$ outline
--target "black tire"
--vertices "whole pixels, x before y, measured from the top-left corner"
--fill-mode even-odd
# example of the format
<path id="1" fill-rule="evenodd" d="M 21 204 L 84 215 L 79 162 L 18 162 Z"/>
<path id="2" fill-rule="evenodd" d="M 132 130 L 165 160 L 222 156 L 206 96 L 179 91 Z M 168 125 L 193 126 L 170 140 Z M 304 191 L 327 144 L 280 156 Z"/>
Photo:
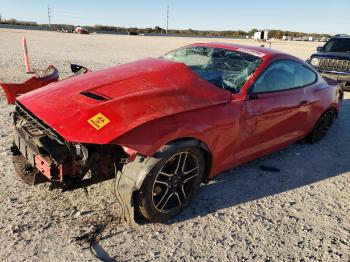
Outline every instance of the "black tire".
<path id="1" fill-rule="evenodd" d="M 135 208 L 142 217 L 151 222 L 163 222 L 173 217 L 189 206 L 193 198 L 197 193 L 204 176 L 205 170 L 205 160 L 201 149 L 194 147 L 180 147 L 165 153 L 161 160 L 154 166 L 146 177 L 141 188 L 135 195 Z"/>
<path id="2" fill-rule="evenodd" d="M 332 109 L 327 111 L 321 116 L 313 130 L 310 134 L 309 137 L 309 142 L 313 144 L 318 142 L 327 134 L 328 130 L 333 123 L 336 116 L 336 114 L 335 110 Z"/>

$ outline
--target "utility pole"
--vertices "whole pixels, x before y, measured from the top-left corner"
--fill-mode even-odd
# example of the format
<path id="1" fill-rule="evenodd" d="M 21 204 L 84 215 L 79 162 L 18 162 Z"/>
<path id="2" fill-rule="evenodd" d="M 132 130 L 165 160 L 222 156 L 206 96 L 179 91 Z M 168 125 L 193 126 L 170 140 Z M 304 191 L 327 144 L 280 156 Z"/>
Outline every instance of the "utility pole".
<path id="1" fill-rule="evenodd" d="M 166 30 L 166 34 L 168 34 L 169 19 L 169 4 L 167 7 L 167 23 Z"/>
<path id="2" fill-rule="evenodd" d="M 50 8 L 48 5 L 47 9 L 48 19 L 49 28 L 51 28 L 51 15 Z"/>

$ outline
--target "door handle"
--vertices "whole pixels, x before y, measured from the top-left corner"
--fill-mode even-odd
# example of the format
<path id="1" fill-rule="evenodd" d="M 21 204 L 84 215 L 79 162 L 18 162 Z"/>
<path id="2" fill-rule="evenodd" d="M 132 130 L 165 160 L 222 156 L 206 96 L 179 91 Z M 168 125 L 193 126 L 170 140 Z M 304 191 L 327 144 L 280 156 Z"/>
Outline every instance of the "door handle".
<path id="1" fill-rule="evenodd" d="M 298 105 L 302 106 L 306 106 L 309 105 L 309 100 L 305 100 L 299 103 L 301 104 Z"/>

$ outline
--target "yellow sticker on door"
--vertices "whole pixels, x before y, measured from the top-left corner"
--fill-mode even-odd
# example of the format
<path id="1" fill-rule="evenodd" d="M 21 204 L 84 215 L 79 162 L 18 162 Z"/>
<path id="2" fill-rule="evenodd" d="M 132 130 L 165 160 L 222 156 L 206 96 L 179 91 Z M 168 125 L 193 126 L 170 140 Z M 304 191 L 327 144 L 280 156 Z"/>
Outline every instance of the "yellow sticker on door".
<path id="1" fill-rule="evenodd" d="M 88 120 L 88 123 L 93 126 L 96 130 L 100 130 L 103 127 L 107 125 L 110 121 L 110 120 L 101 113 L 99 113 L 97 114 Z"/>

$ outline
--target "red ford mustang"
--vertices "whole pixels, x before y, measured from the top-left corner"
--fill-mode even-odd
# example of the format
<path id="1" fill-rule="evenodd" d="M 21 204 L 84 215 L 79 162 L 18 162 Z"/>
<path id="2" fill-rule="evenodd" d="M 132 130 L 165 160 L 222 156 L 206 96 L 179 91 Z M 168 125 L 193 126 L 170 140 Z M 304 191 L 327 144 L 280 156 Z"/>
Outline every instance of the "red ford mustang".
<path id="1" fill-rule="evenodd" d="M 13 151 L 16 170 L 27 180 L 41 176 L 53 182 L 66 184 L 79 181 L 89 176 L 93 179 L 116 175 L 118 200 L 123 204 L 124 219 L 133 222 L 134 207 L 143 217 L 151 221 L 164 221 L 186 208 L 198 189 L 202 181 L 209 179 L 221 172 L 284 147 L 303 138 L 307 138 L 313 143 L 319 141 L 326 133 L 338 113 L 341 96 L 337 83 L 321 77 L 315 70 L 302 60 L 276 50 L 239 45 L 212 43 L 190 45 L 171 52 L 158 59 L 146 59 L 85 74 L 54 83 L 17 97 L 14 116 L 15 134 Z M 8 96 L 14 97 L 22 91 L 17 87 L 13 92 L 7 90 Z"/>

